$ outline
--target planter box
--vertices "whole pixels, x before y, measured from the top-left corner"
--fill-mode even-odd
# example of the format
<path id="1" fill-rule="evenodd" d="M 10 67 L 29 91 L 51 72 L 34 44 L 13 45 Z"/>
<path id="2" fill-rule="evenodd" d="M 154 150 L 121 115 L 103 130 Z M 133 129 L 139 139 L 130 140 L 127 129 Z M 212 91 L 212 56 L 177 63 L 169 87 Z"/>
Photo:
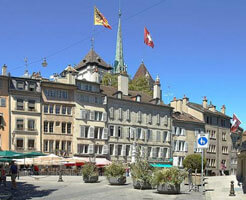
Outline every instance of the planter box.
<path id="1" fill-rule="evenodd" d="M 152 188 L 151 184 L 147 182 L 143 182 L 143 183 L 139 181 L 133 180 L 133 185 L 134 189 L 142 189 L 140 190 L 148 189 L 152 189 Z"/>
<path id="2" fill-rule="evenodd" d="M 165 194 L 179 194 L 180 192 L 180 184 L 177 185 L 163 184 L 162 185 L 158 185 L 157 188 L 158 193 Z"/>
<path id="3" fill-rule="evenodd" d="M 185 185 L 189 185 L 189 181 L 193 182 L 192 183 L 192 184 L 197 185 L 201 185 L 201 174 L 200 173 L 195 176 L 195 172 L 194 174 L 193 172 L 190 178 L 189 176 L 185 178 L 184 183 Z"/>
<path id="4" fill-rule="evenodd" d="M 111 186 L 112 185 L 124 185 L 126 182 L 126 177 L 124 176 L 125 177 L 120 177 L 118 178 L 114 177 L 110 177 L 108 180 Z"/>
<path id="5" fill-rule="evenodd" d="M 83 176 L 83 179 L 85 183 L 94 183 L 98 182 L 98 176 Z"/>

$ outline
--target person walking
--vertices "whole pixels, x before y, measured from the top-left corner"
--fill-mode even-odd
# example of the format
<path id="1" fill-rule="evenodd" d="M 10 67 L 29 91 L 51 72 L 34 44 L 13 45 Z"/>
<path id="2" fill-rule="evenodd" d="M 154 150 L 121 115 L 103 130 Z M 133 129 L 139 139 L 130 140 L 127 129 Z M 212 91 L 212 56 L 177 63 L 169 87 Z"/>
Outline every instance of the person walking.
<path id="1" fill-rule="evenodd" d="M 224 174 L 226 167 L 223 161 L 221 161 L 221 175 L 224 176 L 225 176 L 225 172 Z"/>
<path id="2" fill-rule="evenodd" d="M 6 188 L 6 173 L 5 169 L 3 165 L 1 165 L 0 168 L 0 186 L 3 182 L 3 184 Z"/>
<path id="3" fill-rule="evenodd" d="M 16 164 L 15 164 L 13 160 L 11 163 L 10 169 L 11 179 L 12 185 L 11 189 L 16 189 L 16 178 L 18 173 L 18 169 Z"/>

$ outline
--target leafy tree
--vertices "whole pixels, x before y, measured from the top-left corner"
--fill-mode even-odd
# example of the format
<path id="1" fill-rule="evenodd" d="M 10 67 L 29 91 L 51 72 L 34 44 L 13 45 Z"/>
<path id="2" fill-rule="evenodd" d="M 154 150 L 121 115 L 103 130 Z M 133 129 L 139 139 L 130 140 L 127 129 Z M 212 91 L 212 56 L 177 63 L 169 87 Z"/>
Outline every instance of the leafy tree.
<path id="1" fill-rule="evenodd" d="M 106 86 L 110 86 L 117 87 L 118 85 L 118 76 L 113 74 L 107 73 L 105 73 L 102 80 L 102 84 Z"/>
<path id="2" fill-rule="evenodd" d="M 201 160 L 202 158 L 200 154 L 193 154 L 186 156 L 186 157 L 183 162 L 183 165 L 187 170 L 192 169 L 192 172 L 195 172 L 196 168 L 198 173 L 199 172 L 200 174 L 201 170 Z M 206 164 L 206 160 L 204 157 L 203 161 L 204 169 L 205 169 Z"/>

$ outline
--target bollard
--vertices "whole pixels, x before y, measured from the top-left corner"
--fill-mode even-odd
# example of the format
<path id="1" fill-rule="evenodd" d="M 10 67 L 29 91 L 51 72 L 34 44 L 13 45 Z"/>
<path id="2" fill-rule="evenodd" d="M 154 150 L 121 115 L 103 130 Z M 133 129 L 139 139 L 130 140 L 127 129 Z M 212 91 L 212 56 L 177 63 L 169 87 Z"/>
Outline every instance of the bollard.
<path id="1" fill-rule="evenodd" d="M 60 169 L 58 182 L 63 182 L 62 175 L 62 171 Z"/>
<path id="2" fill-rule="evenodd" d="M 234 185 L 234 181 L 231 181 L 231 185 L 230 192 L 229 196 L 237 196 L 235 194 Z"/>

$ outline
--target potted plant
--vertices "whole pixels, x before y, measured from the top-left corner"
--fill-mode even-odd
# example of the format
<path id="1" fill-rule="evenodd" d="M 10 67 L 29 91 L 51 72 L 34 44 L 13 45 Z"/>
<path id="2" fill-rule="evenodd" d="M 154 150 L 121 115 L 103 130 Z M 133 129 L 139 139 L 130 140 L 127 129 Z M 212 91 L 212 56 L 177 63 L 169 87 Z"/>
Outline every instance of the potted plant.
<path id="1" fill-rule="evenodd" d="M 138 161 L 132 164 L 131 165 L 130 169 L 133 182 L 133 185 L 134 189 L 152 189 L 151 183 L 152 177 L 152 169 L 153 169 L 150 165 L 146 160 L 136 160 Z"/>
<path id="2" fill-rule="evenodd" d="M 202 156 L 199 154 L 193 154 L 186 156 L 183 162 L 183 165 L 189 173 L 190 176 L 185 179 L 185 184 L 189 184 L 191 182 L 196 185 L 200 185 L 201 181 L 201 162 Z M 204 157 L 203 162 L 203 168 L 205 169 L 206 164 L 206 160 Z"/>
<path id="3" fill-rule="evenodd" d="M 87 164 L 86 162 L 82 169 L 82 173 L 84 182 L 87 183 L 96 183 L 98 180 L 98 170 L 95 164 L 94 163 L 88 162 Z"/>
<path id="4" fill-rule="evenodd" d="M 106 167 L 105 174 L 108 180 L 111 185 L 122 185 L 126 183 L 125 168 L 123 164 L 122 163 L 118 163 L 114 162 L 112 164 Z"/>
<path id="5" fill-rule="evenodd" d="M 159 193 L 166 194 L 176 194 L 180 193 L 180 185 L 183 181 L 187 175 L 187 172 L 183 170 L 178 169 L 178 168 L 173 167 L 171 168 L 166 168 L 159 170 L 155 171 L 152 180 L 152 184 L 153 186 L 157 186 L 157 190 Z"/>

